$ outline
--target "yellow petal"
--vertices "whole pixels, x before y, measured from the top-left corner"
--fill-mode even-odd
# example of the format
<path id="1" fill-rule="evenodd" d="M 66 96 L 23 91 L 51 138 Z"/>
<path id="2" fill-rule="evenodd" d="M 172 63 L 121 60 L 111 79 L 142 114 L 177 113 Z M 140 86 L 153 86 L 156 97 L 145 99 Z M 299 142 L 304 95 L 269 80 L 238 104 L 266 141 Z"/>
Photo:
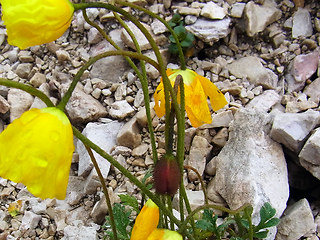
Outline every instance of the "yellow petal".
<path id="1" fill-rule="evenodd" d="M 68 0 L 0 0 L 2 7 L 2 19 L 6 25 L 8 37 L 8 43 L 11 45 L 17 46 L 22 49 L 32 46 L 51 42 L 59 38 L 68 28 L 71 22 L 74 10 L 72 3 Z"/>
<path id="2" fill-rule="evenodd" d="M 159 85 L 158 85 L 154 94 L 154 96 L 155 104 L 154 109 L 156 113 L 159 118 L 163 117 L 165 114 L 165 101 L 164 86 L 161 78 L 161 81 Z"/>
<path id="3" fill-rule="evenodd" d="M 197 79 L 200 81 L 202 86 L 204 90 L 206 95 L 209 96 L 211 105 L 213 110 L 216 111 L 224 107 L 227 103 L 227 102 L 223 94 L 211 81 L 206 78 L 202 76 L 198 75 Z"/>
<path id="4" fill-rule="evenodd" d="M 194 127 L 198 127 L 206 123 L 211 123 L 212 121 L 211 114 L 208 106 L 207 99 L 207 98 L 200 82 L 198 81 L 194 81 L 190 86 L 186 85 L 185 86 L 185 107 L 188 117 L 190 120 L 192 126 Z"/>
<path id="5" fill-rule="evenodd" d="M 159 209 L 157 205 L 150 199 L 149 199 L 144 206 L 137 217 L 131 234 L 131 240 L 146 240 L 153 230 L 156 229 L 159 221 Z"/>
<path id="6" fill-rule="evenodd" d="M 43 198 L 54 198 L 63 199 L 65 198 L 68 181 L 71 162 L 74 149 L 72 128 L 67 116 L 57 108 L 51 107 L 42 109 L 32 109 L 22 114 L 21 117 L 13 121 L 0 135 L 0 176 L 11 180 L 15 182 L 20 182 L 27 186 L 28 190 L 37 197 Z"/>
<path id="7" fill-rule="evenodd" d="M 155 229 L 149 236 L 147 239 L 148 240 L 181 240 L 183 239 L 181 235 L 178 233 L 177 232 L 165 229 Z"/>

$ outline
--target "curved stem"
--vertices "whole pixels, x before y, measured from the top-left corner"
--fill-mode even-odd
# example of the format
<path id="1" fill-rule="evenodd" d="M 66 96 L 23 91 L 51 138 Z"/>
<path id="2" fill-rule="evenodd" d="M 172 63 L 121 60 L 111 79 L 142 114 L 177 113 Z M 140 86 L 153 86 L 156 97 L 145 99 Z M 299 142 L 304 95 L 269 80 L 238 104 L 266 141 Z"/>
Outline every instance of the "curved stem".
<path id="1" fill-rule="evenodd" d="M 202 190 L 204 194 L 205 200 L 205 204 L 208 204 L 208 199 L 207 192 L 206 192 L 204 183 L 200 174 L 197 170 L 197 169 L 194 168 L 190 166 L 186 165 L 183 167 L 186 169 L 192 170 L 197 176 L 200 182 L 202 189 Z"/>
<path id="2" fill-rule="evenodd" d="M 102 185 L 103 190 L 106 200 L 107 206 L 109 211 L 109 215 L 112 229 L 114 238 L 116 240 L 118 239 L 116 226 L 113 212 L 111 202 L 109 195 L 104 179 L 97 162 L 90 147 L 89 148 L 86 144 L 85 147 L 88 153 L 96 171 L 98 175 L 98 177 Z"/>
<path id="3" fill-rule="evenodd" d="M 74 78 L 69 88 L 66 93 L 57 107 L 61 109 L 63 111 L 72 94 L 76 86 L 84 72 L 86 70 L 94 63 L 100 59 L 105 58 L 103 57 L 114 56 L 118 55 L 127 56 L 133 58 L 141 59 L 149 63 L 158 69 L 160 68 L 158 64 L 153 60 L 143 55 L 134 52 L 128 51 L 117 50 L 115 51 L 110 51 L 103 53 L 91 58 L 88 62 L 83 65 L 74 77 Z"/>
<path id="4" fill-rule="evenodd" d="M 176 44 L 178 48 L 179 57 L 181 66 L 180 65 L 180 69 L 185 70 L 186 68 L 185 58 L 184 55 L 179 39 L 177 35 L 167 21 L 166 21 L 158 15 L 154 14 L 154 13 L 147 9 L 129 2 L 120 1 L 116 1 L 117 3 L 121 5 L 126 6 L 137 9 L 144 12 L 152 17 L 157 19 L 163 23 L 172 35 L 176 42 Z"/>
<path id="5" fill-rule="evenodd" d="M 20 89 L 32 95 L 37 97 L 43 101 L 48 107 L 54 107 L 54 105 L 47 95 L 44 94 L 44 93 L 37 89 L 31 86 L 21 83 L 6 79 L 2 78 L 0 78 L 0 85 Z"/>
<path id="6" fill-rule="evenodd" d="M 144 192 L 170 219 L 172 221 L 179 227 L 181 224 L 179 220 L 172 214 L 160 200 L 160 199 L 153 194 L 146 186 L 135 177 L 125 168 L 117 161 L 98 146 L 91 141 L 86 137 L 78 130 L 74 127 L 73 126 L 73 131 L 75 136 L 81 141 L 83 142 L 83 144 L 88 146 L 100 155 L 107 160 L 115 167 L 126 177 L 134 184 Z"/>
<path id="7" fill-rule="evenodd" d="M 144 74 L 141 74 L 139 70 L 135 64 L 129 57 L 125 56 L 125 59 L 134 70 L 141 82 L 145 101 L 145 106 L 148 125 L 148 128 L 150 136 L 152 149 L 153 159 L 154 162 L 157 162 L 158 158 L 157 152 L 156 151 L 156 147 L 154 131 L 153 129 L 152 122 L 150 107 L 150 102 L 148 90 L 148 85 L 145 72 L 144 62 L 141 59 L 140 63 L 142 67 L 142 70 Z M 121 49 L 106 33 L 99 25 L 91 21 L 90 20 L 87 15 L 85 9 L 82 9 L 83 15 L 86 22 L 97 29 L 102 36 L 115 48 L 118 50 L 122 50 Z M 121 24 L 122 20 L 122 19 L 117 17 L 118 20 Z M 139 44 L 135 47 L 138 49 Z M 117 13 L 116 16 L 120 16 Z"/>
<path id="8" fill-rule="evenodd" d="M 239 208 L 235 210 L 232 210 L 228 208 L 214 204 L 208 204 L 198 207 L 190 213 L 180 227 L 179 232 L 181 233 L 185 231 L 188 223 L 193 217 L 195 214 L 202 210 L 211 208 L 217 210 L 218 210 L 234 215 L 239 213 L 245 209 L 247 207 L 251 205 L 249 204 L 245 204 Z"/>

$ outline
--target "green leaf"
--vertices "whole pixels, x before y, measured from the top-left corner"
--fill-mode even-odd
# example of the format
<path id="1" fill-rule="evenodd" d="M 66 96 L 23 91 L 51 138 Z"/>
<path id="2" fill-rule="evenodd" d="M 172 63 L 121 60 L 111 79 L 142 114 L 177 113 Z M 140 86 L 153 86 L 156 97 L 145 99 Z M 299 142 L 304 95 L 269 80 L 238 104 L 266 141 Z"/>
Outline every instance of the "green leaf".
<path id="1" fill-rule="evenodd" d="M 247 219 L 241 219 L 241 224 L 244 228 L 249 229 L 249 223 Z"/>
<path id="2" fill-rule="evenodd" d="M 178 46 L 177 48 L 176 44 L 170 44 L 168 49 L 170 53 L 174 54 L 178 54 Z"/>
<path id="3" fill-rule="evenodd" d="M 261 231 L 259 232 L 254 234 L 254 238 L 262 239 L 267 237 L 268 231 L 269 230 L 263 230 L 265 231 Z"/>
<path id="4" fill-rule="evenodd" d="M 179 23 L 181 20 L 181 15 L 176 13 L 176 15 L 175 13 L 170 21 L 171 22 L 175 23 Z"/>
<path id="5" fill-rule="evenodd" d="M 273 227 L 278 225 L 280 221 L 281 220 L 277 218 L 273 218 L 271 219 L 264 224 L 263 223 L 263 228 L 268 228 Z"/>
<path id="6" fill-rule="evenodd" d="M 139 205 L 139 204 L 136 198 L 132 196 L 126 194 L 122 194 L 120 195 L 119 196 L 121 201 L 123 205 L 129 206 L 133 208 L 134 212 L 135 210 L 137 214 L 140 212 Z"/>
<path id="7" fill-rule="evenodd" d="M 194 35 L 193 34 L 188 32 L 186 36 L 185 40 L 189 42 L 193 42 L 195 39 Z"/>
<path id="8" fill-rule="evenodd" d="M 196 227 L 206 231 L 213 231 L 213 224 L 207 220 L 201 219 L 196 222 Z"/>
<path id="9" fill-rule="evenodd" d="M 275 216 L 276 212 L 276 210 L 269 204 L 271 203 L 266 203 L 261 207 L 260 212 L 260 221 L 261 223 L 265 223 L 268 219 L 270 219 Z"/>
<path id="10" fill-rule="evenodd" d="M 118 239 L 124 240 L 128 240 L 130 239 L 129 234 L 127 230 L 127 228 L 133 221 L 134 220 L 130 219 L 131 211 L 132 210 L 127 210 L 124 206 L 118 203 L 117 203 L 113 205 L 114 220 L 118 237 Z M 105 234 L 109 236 L 112 240 L 113 238 L 113 232 L 109 230 L 111 227 L 111 221 L 109 216 L 106 217 L 106 222 L 104 226 L 105 230 L 106 228 Z"/>
<path id="11" fill-rule="evenodd" d="M 170 34 L 169 39 L 171 43 L 176 43 L 176 42 L 175 38 L 171 35 Z"/>
<path id="12" fill-rule="evenodd" d="M 177 35 L 179 40 L 182 41 L 186 38 L 187 34 L 186 30 L 184 26 L 178 26 L 174 28 L 174 31 Z"/>

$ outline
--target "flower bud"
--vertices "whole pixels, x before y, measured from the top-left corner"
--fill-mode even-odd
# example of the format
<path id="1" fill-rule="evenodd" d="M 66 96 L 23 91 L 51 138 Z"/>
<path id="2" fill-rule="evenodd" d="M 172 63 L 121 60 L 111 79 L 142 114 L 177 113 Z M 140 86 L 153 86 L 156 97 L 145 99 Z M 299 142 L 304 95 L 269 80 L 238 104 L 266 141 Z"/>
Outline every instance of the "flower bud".
<path id="1" fill-rule="evenodd" d="M 166 155 L 159 159 L 158 161 L 155 165 L 153 177 L 154 177 L 154 185 L 157 193 L 161 194 L 174 195 L 179 187 L 180 181 L 180 171 L 179 166 L 174 156 Z"/>

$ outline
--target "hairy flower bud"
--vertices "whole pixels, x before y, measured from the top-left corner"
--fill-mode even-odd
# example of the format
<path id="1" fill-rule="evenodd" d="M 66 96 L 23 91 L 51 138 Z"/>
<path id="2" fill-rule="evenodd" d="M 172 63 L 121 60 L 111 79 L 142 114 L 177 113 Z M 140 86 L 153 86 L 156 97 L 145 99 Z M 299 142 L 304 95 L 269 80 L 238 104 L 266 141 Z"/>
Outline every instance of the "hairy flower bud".
<path id="1" fill-rule="evenodd" d="M 174 156 L 165 155 L 155 164 L 154 175 L 153 173 L 154 181 L 154 185 L 157 193 L 161 194 L 174 195 L 179 187 L 180 181 L 180 171 L 179 166 Z"/>

